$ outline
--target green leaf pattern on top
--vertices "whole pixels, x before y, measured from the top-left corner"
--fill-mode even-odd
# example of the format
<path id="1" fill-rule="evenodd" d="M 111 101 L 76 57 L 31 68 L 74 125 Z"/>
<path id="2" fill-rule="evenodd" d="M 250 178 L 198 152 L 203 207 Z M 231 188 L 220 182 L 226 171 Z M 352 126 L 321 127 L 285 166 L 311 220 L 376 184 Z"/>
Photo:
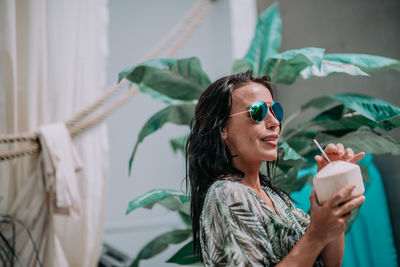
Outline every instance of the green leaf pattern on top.
<path id="1" fill-rule="evenodd" d="M 200 240 L 205 266 L 273 266 L 280 262 L 290 251 L 306 230 L 310 221 L 307 214 L 294 206 L 288 198 L 283 199 L 268 187 L 263 187 L 264 191 L 268 194 L 274 204 L 279 216 L 252 190 L 239 182 L 240 178 L 217 180 L 209 189 L 206 196 L 200 220 Z M 320 257 L 315 262 L 314 266 L 324 266 Z"/>
<path id="2" fill-rule="evenodd" d="M 177 59 L 155 59 L 144 62 L 136 66 L 128 68 L 119 73 L 119 80 L 125 78 L 132 82 L 140 85 L 145 88 L 149 88 L 153 91 L 157 92 L 158 96 L 163 95 L 171 99 L 186 101 L 198 99 L 201 94 L 209 85 L 211 83 L 206 73 L 202 70 L 200 62 L 198 58 L 192 57 L 191 58 Z M 149 90 L 144 90 L 141 88 L 142 92 L 149 93 Z M 150 92 L 153 97 L 155 92 Z"/>
<path id="3" fill-rule="evenodd" d="M 304 69 L 311 66 L 316 66 L 318 70 L 321 68 L 321 64 L 324 53 L 324 49 L 320 48 L 312 47 L 306 47 L 301 49 L 289 50 L 282 53 L 269 57 L 264 64 L 262 73 L 267 75 L 271 77 L 272 82 L 279 83 L 292 84 Z"/>
<path id="4" fill-rule="evenodd" d="M 248 50 L 244 60 L 251 67 L 255 74 L 261 74 L 266 59 L 278 53 L 281 43 L 281 20 L 280 16 L 277 3 L 273 4 L 259 16 L 254 37 Z M 234 71 L 239 69 L 233 68 Z M 243 66 L 243 63 L 240 64 Z"/>

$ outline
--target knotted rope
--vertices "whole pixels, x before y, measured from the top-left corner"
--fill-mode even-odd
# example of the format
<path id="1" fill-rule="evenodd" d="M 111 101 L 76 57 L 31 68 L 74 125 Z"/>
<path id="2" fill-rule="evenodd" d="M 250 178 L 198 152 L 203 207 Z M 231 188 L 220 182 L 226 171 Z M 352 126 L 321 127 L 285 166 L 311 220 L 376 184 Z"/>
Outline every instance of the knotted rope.
<path id="1" fill-rule="evenodd" d="M 154 58 L 169 47 L 172 47 L 165 53 L 165 57 L 173 57 L 176 53 L 190 37 L 198 27 L 204 20 L 207 15 L 215 5 L 215 1 L 209 0 L 199 0 L 188 12 L 184 17 L 163 39 L 142 61 L 145 61 Z M 127 101 L 140 90 L 135 84 L 131 85 L 130 90 L 117 99 L 113 104 L 94 117 L 78 125 L 78 123 L 91 114 L 109 99 L 121 88 L 129 84 L 129 80 L 123 79 L 120 82 L 112 86 L 100 97 L 90 105 L 83 109 L 65 123 L 72 137 L 76 136 L 97 124 Z M 9 160 L 38 152 L 40 148 L 38 132 L 32 133 L 10 134 L 0 135 L 0 144 L 20 142 L 27 142 L 31 143 L 22 148 L 0 153 L 0 161 Z"/>

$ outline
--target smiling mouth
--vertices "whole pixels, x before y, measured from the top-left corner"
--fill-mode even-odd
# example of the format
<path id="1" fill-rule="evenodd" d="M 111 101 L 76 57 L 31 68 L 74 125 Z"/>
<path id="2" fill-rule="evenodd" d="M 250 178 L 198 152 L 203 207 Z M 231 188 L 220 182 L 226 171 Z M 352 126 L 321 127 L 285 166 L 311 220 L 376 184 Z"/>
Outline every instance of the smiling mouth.
<path id="1" fill-rule="evenodd" d="M 276 141 L 279 139 L 275 138 L 263 138 L 261 139 L 263 142 L 272 141 Z"/>
<path id="2" fill-rule="evenodd" d="M 262 138 L 261 141 L 265 144 L 273 147 L 277 147 L 278 143 L 278 138 Z"/>

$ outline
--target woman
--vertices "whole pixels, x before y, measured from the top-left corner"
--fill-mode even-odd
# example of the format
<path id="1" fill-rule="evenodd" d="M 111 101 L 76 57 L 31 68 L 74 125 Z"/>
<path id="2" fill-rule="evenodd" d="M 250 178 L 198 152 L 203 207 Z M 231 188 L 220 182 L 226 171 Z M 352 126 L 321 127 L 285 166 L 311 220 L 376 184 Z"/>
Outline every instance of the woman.
<path id="1" fill-rule="evenodd" d="M 283 111 L 280 105 L 274 102 L 272 85 L 267 77 L 253 77 L 250 71 L 225 77 L 211 84 L 201 96 L 197 105 L 186 150 L 188 168 L 187 175 L 191 193 L 191 212 L 195 253 L 200 256 L 206 266 L 331 266 L 340 266 L 343 257 L 345 224 L 351 214 L 351 210 L 362 204 L 365 196 L 351 197 L 352 186 L 345 187 L 323 205 L 319 204 L 314 190 L 310 196 L 311 210 L 310 216 L 294 206 L 288 194 L 271 184 L 271 174 L 268 178 L 260 173 L 261 164 L 266 161 L 268 173 L 272 173 L 277 159 L 277 141 L 283 116 Z M 355 163 L 363 157 L 364 153 L 354 154 L 350 147 L 345 150 L 342 144 L 331 144 L 324 148 L 331 160 L 347 160 Z M 321 156 L 314 157 L 320 170 L 327 164 Z"/>

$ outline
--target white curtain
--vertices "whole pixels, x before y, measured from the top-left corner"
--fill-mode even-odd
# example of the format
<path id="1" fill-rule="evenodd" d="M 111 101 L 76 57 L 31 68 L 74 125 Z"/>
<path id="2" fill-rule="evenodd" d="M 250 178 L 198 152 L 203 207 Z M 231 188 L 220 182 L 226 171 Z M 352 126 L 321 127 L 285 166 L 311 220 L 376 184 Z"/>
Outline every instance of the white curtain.
<path id="1" fill-rule="evenodd" d="M 61 0 L 57 1 L 37 0 L 0 0 L 0 134 L 33 132 L 43 125 L 64 121 L 100 96 L 104 90 L 106 68 L 108 13 L 106 0 Z M 32 232 L 43 266 L 96 266 L 101 251 L 106 204 L 108 165 L 108 145 L 105 125 L 101 124 L 73 139 L 82 163 L 83 168 L 78 174 L 78 185 L 80 197 L 80 212 L 78 216 L 54 214 L 49 209 L 48 196 L 43 185 L 41 169 L 39 165 L 42 155 L 39 153 L 22 158 L 0 163 L 0 214 L 9 214 L 22 221 Z M 21 258 L 21 266 L 36 266 L 37 261 L 31 254 L 30 259 Z M 22 144 L 0 145 L 1 152 L 25 146 Z M 27 243 L 20 250 L 27 250 L 30 239 L 26 236 L 20 240 L 15 241 Z"/>

